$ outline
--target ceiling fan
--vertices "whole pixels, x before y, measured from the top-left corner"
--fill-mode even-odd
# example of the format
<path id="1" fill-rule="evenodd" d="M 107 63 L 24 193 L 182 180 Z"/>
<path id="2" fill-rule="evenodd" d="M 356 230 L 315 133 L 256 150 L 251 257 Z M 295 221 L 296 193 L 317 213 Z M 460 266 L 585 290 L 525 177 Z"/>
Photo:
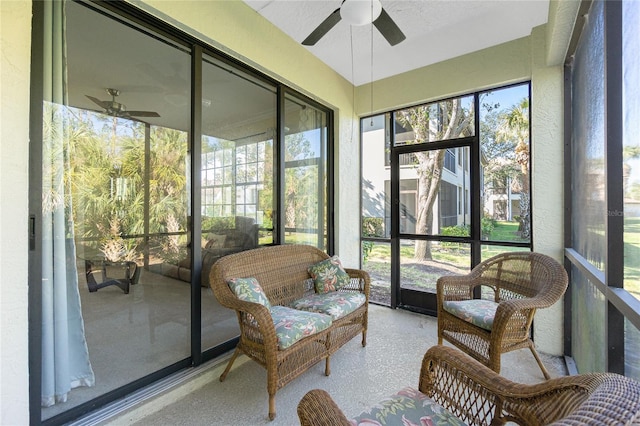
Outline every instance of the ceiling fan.
<path id="1" fill-rule="evenodd" d="M 392 47 L 406 39 L 404 34 L 385 10 L 379 0 L 343 0 L 341 6 L 328 16 L 302 43 L 303 45 L 310 46 L 314 45 L 342 19 L 352 25 L 363 25 L 372 23 L 389 43 Z"/>
<path id="2" fill-rule="evenodd" d="M 108 88 L 106 90 L 108 94 L 112 96 L 111 100 L 104 101 L 88 95 L 84 95 L 105 110 L 104 113 L 114 116 L 123 118 L 144 117 L 160 117 L 159 113 L 152 111 L 143 111 L 127 110 L 125 105 L 116 101 L 116 97 L 121 93 L 118 89 Z"/>

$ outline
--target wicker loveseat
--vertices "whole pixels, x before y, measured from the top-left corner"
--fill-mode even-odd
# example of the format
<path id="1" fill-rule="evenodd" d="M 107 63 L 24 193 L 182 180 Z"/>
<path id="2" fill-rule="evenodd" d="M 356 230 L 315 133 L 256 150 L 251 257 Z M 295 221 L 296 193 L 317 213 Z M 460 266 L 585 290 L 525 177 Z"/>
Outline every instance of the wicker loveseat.
<path id="1" fill-rule="evenodd" d="M 382 401 L 352 420 L 347 418 L 327 392 L 318 388 L 308 392 L 301 400 L 297 408 L 301 426 L 345 426 L 383 424 L 438 424 L 501 425 L 510 422 L 521 425 L 640 425 L 640 382 L 612 373 L 596 373 L 556 378 L 537 384 L 529 385 L 512 382 L 457 349 L 438 345 L 429 349 L 423 358 L 419 381 L 419 389 L 406 388 L 394 396 Z"/>
<path id="2" fill-rule="evenodd" d="M 243 353 L 267 370 L 267 389 L 269 396 L 269 417 L 272 421 L 276 417 L 275 396 L 279 389 L 322 360 L 326 360 L 325 374 L 330 375 L 330 355 L 357 335 L 362 333 L 362 346 L 366 345 L 370 280 L 366 271 L 346 268 L 340 271 L 343 285 L 334 291 L 316 294 L 317 285 L 310 276 L 309 268 L 320 263 L 334 261 L 326 253 L 312 246 L 300 245 L 279 245 L 259 248 L 225 256 L 214 263 L 210 276 L 211 288 L 220 304 L 236 311 L 240 329 L 240 340 L 220 380 L 224 380 L 238 355 Z M 234 286 L 241 281 L 248 281 L 260 289 L 259 296 L 252 301 L 244 300 Z M 298 335 L 286 335 L 287 330 L 302 330 Z"/>

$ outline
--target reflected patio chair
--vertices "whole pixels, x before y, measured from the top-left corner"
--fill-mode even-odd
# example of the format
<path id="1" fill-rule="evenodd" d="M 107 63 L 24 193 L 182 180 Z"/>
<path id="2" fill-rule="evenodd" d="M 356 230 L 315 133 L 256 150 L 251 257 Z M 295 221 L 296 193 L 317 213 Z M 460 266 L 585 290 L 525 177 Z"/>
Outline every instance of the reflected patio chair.
<path id="1" fill-rule="evenodd" d="M 550 377 L 537 352 L 531 337 L 531 325 L 537 309 L 549 307 L 559 300 L 565 292 L 568 284 L 567 274 L 562 266 L 550 257 L 539 253 L 527 252 L 508 252 L 493 257 L 477 265 L 469 274 L 462 276 L 443 276 L 437 280 L 438 343 L 442 344 L 445 339 L 499 374 L 501 354 L 529 347 L 546 380 Z M 482 299 L 474 299 L 474 289 L 482 288 Z"/>

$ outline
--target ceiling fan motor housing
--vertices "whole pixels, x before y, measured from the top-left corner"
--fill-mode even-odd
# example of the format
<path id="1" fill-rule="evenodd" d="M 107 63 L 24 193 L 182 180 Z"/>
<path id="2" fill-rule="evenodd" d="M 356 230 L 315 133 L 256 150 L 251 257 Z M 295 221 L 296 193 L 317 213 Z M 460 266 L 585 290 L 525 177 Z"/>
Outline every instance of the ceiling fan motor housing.
<path id="1" fill-rule="evenodd" d="M 351 25 L 361 26 L 362 25 L 370 24 L 378 18 L 382 11 L 382 6 L 379 0 L 345 0 L 341 6 L 340 11 L 341 18 L 343 19 Z"/>

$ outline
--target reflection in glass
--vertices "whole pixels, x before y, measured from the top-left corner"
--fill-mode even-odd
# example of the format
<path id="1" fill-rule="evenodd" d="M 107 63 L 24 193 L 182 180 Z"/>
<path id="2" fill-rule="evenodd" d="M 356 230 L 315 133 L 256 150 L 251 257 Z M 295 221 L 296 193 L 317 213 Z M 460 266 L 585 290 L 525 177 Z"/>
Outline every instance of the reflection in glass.
<path id="1" fill-rule="evenodd" d="M 623 112 L 623 166 L 624 212 L 624 288 L 640 300 L 640 138 L 640 41 L 638 25 L 640 18 L 640 2 L 623 2 Z"/>
<path id="2" fill-rule="evenodd" d="M 437 280 L 440 276 L 449 275 L 463 275 L 468 273 L 470 269 L 470 245 L 466 243 L 440 242 L 430 241 L 431 251 L 431 257 L 427 259 L 416 256 L 416 249 L 418 245 L 416 240 L 400 240 L 400 284 L 401 288 L 435 293 Z"/>
<path id="3" fill-rule="evenodd" d="M 224 256 L 274 242 L 274 212 L 276 208 L 274 198 L 274 142 L 276 122 L 276 93 L 274 87 L 236 69 L 231 70 L 227 64 L 205 55 L 203 66 L 202 159 L 201 179 L 202 187 L 201 205 L 202 223 L 202 271 L 201 275 L 202 297 L 202 348 L 207 349 L 239 335 L 238 325 L 233 312 L 220 306 L 210 290 L 209 274 L 214 263 Z"/>
<path id="4" fill-rule="evenodd" d="M 481 93 L 480 100 L 481 183 L 482 189 L 481 206 L 482 210 L 481 225 L 481 236 L 482 240 L 525 242 L 530 241 L 531 224 L 530 219 L 530 171 L 529 102 L 529 85 L 522 85 Z"/>
<path id="5" fill-rule="evenodd" d="M 44 66 L 53 77 L 58 99 L 44 98 L 53 102 L 45 105 L 44 134 L 63 143 L 65 161 L 62 168 L 49 171 L 62 178 L 69 191 L 60 200 L 56 191 L 45 190 L 42 200 L 65 206 L 67 230 L 69 253 L 67 265 L 52 263 L 54 277 L 73 266 L 74 278 L 67 275 L 65 284 L 79 296 L 89 361 L 96 376 L 93 386 L 73 389 L 67 399 L 59 398 L 53 406 L 42 409 L 42 418 L 46 419 L 96 398 L 190 356 L 190 290 L 183 266 L 189 263 L 188 218 L 188 133 L 190 118 L 187 95 L 190 87 L 190 56 L 179 47 L 145 34 L 74 2 L 53 2 L 64 9 L 64 33 L 46 34 L 62 44 L 57 51 L 67 53 Z M 55 349 L 43 352 L 43 365 L 53 366 Z M 63 151 L 45 152 L 53 146 L 43 141 L 44 157 L 61 155 Z M 56 333 L 53 338 L 63 351 L 63 333 Z M 65 293 L 66 299 L 56 301 L 77 305 L 71 293 Z M 43 381 L 51 372 L 43 369 Z M 46 181 L 48 170 L 42 169 Z M 44 296 L 43 309 L 48 309 Z M 55 218 L 50 224 L 57 228 Z"/>
<path id="6" fill-rule="evenodd" d="M 326 113 L 287 93 L 285 99 L 285 144 L 284 151 L 285 161 L 284 174 L 285 178 L 284 209 L 285 243 L 309 244 L 325 250 L 327 246 L 327 170 L 326 166 L 328 135 Z"/>

